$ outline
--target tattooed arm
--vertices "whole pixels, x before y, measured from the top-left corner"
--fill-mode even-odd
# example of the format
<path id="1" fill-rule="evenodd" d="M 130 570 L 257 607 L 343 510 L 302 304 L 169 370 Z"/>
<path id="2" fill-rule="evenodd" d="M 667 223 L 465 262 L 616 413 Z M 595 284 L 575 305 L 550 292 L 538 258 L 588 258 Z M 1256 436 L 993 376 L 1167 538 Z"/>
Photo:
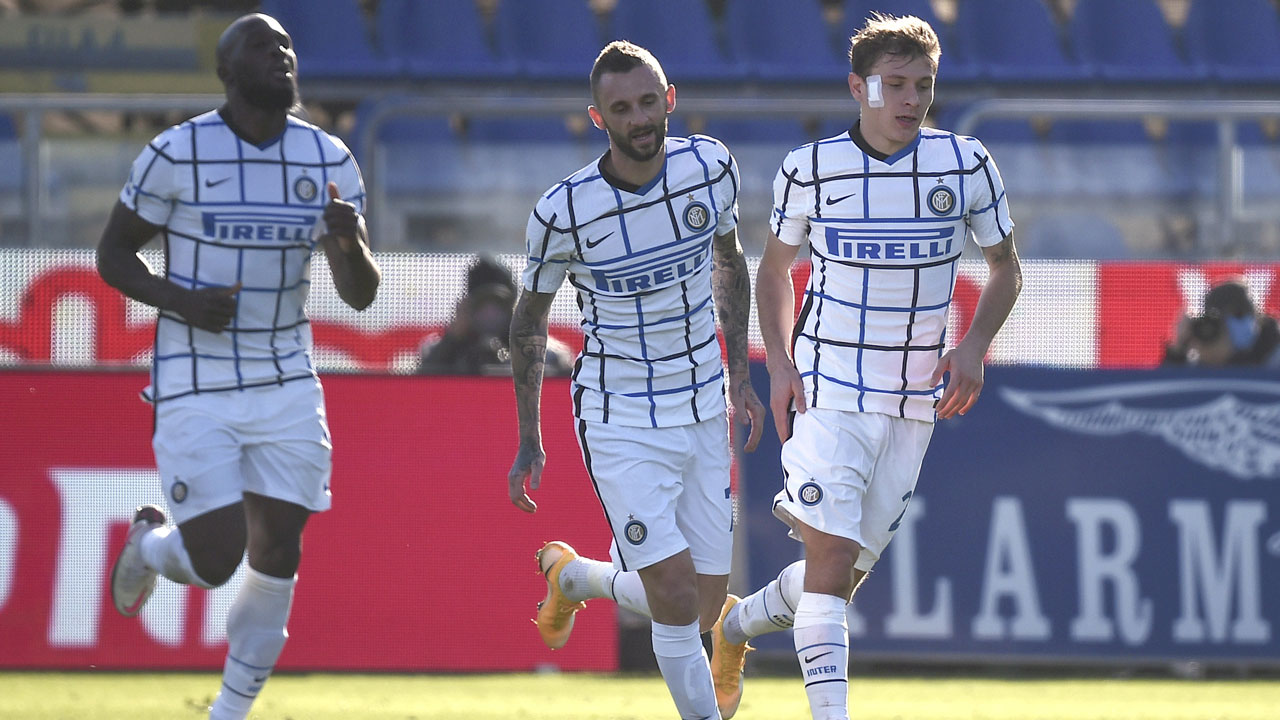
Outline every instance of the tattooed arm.
<path id="1" fill-rule="evenodd" d="M 519 446 L 517 455 L 508 476 L 510 498 L 514 505 L 525 512 L 534 513 L 538 507 L 528 495 L 525 486 L 527 479 L 529 489 L 538 489 L 546 458 L 542 445 L 540 422 L 540 397 L 544 371 L 548 332 L 548 316 L 555 293 L 541 293 L 522 290 L 515 307 L 510 332 L 510 359 L 515 390 L 519 430 Z"/>
<path id="2" fill-rule="evenodd" d="M 750 380 L 748 340 L 748 328 L 751 299 L 749 274 L 743 251 L 737 240 L 735 229 L 714 238 L 712 284 L 720 325 L 724 336 L 728 366 L 730 412 L 739 422 L 750 427 L 749 437 L 744 445 L 745 450 L 754 451 L 764 428 L 765 409 L 755 393 Z"/>

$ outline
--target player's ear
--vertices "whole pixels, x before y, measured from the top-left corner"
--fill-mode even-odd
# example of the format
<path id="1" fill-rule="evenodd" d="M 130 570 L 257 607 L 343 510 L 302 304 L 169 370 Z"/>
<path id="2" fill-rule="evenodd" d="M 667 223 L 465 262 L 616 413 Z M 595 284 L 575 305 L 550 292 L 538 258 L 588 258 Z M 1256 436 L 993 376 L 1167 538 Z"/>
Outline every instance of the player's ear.
<path id="1" fill-rule="evenodd" d="M 669 84 L 667 88 L 665 97 L 666 103 L 666 112 L 669 113 L 673 112 L 676 106 L 676 86 L 673 84 Z"/>
<path id="2" fill-rule="evenodd" d="M 604 130 L 605 128 L 605 124 L 602 115 L 594 105 L 590 105 L 587 110 L 589 116 L 593 124 L 597 129 Z"/>
<path id="3" fill-rule="evenodd" d="M 848 76 L 848 84 L 852 97 L 860 103 L 864 102 L 866 86 L 865 80 L 854 72 L 850 72 Z"/>

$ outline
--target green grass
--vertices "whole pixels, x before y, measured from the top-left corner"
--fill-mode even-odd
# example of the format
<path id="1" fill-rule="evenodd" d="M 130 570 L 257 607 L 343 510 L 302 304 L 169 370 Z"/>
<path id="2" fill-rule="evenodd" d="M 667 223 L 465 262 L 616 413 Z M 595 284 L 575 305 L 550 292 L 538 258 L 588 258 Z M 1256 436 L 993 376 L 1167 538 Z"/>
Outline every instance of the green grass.
<path id="1" fill-rule="evenodd" d="M 587 675 L 377 675 L 317 674 L 276 676 L 267 685 L 251 717 L 266 720 L 632 720 L 676 717 L 661 678 Z M 1020 680 L 854 677 L 851 686 L 854 708 L 851 716 L 863 720 L 1274 720 L 1280 716 L 1280 681 L 1112 680 Z M 198 673 L 0 673 L 0 718 L 7 720 L 179 720 L 200 718 L 219 683 L 217 675 Z M 808 720 L 807 704 L 798 677 L 748 678 L 744 700 L 736 718 L 743 720 Z"/>

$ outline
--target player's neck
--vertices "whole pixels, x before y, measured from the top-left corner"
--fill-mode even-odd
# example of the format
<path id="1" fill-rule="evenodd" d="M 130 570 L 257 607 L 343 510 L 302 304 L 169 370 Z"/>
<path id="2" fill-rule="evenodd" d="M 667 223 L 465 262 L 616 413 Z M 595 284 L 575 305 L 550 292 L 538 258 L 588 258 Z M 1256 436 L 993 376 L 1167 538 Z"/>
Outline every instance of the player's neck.
<path id="1" fill-rule="evenodd" d="M 885 135 L 878 133 L 871 127 L 860 119 L 854 126 L 854 131 L 858 134 L 865 145 L 880 154 L 885 158 L 891 157 L 914 142 L 918 136 L 918 132 L 905 142 L 899 142 L 891 139 Z"/>
<path id="2" fill-rule="evenodd" d="M 234 132 L 243 139 L 254 144 L 261 144 L 279 136 L 285 129 L 287 122 L 287 112 L 278 110 L 266 110 L 232 97 L 218 110 L 223 119 Z"/>
<path id="3" fill-rule="evenodd" d="M 611 145 L 610 151 L 603 160 L 602 166 L 610 174 L 618 179 L 639 187 L 645 186 L 661 172 L 665 162 L 665 152 L 659 152 L 651 159 L 644 161 L 637 161 L 620 152 Z"/>

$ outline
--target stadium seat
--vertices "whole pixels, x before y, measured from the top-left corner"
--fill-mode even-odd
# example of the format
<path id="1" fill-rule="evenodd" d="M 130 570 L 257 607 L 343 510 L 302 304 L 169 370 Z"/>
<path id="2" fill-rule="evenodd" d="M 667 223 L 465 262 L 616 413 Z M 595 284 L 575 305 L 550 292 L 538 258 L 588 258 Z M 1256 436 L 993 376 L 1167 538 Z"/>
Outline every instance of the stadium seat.
<path id="1" fill-rule="evenodd" d="M 588 5 L 587 0 L 517 0 L 500 4 L 500 13 L 507 14 L 514 27 L 524 29 L 516 34 L 515 47 L 521 72 L 537 79 L 572 80 L 585 80 L 594 60 L 605 44 L 615 39 L 612 17 L 608 16 L 603 20 L 598 19 Z"/>
<path id="2" fill-rule="evenodd" d="M 384 78 L 397 76 L 404 68 L 404 64 L 387 45 L 389 28 L 381 11 L 371 20 L 363 15 L 357 3 L 350 0 L 262 0 L 261 11 L 278 19 L 292 38 L 298 57 L 300 78 Z"/>
<path id="3" fill-rule="evenodd" d="M 590 133 L 595 127 L 581 127 L 581 134 L 576 133 L 571 129 L 567 118 L 560 116 L 527 116 L 511 117 L 489 116 L 473 116 L 465 119 L 462 132 L 462 140 L 470 142 L 495 143 L 559 142 L 573 142 L 591 137 Z"/>
<path id="4" fill-rule="evenodd" d="M 811 139 L 802 121 L 795 118 L 775 118 L 771 117 L 753 118 L 738 116 L 711 116 L 706 119 L 705 127 L 701 132 L 721 140 L 727 144 L 731 150 L 738 144 L 769 144 L 778 146 L 783 151 L 801 144 Z"/>
<path id="5" fill-rule="evenodd" d="M 1121 144 L 1144 145 L 1150 141 L 1148 133 L 1140 120 L 1054 120 L 1049 128 L 1048 141 L 1081 145 L 1108 145 Z"/>
<path id="6" fill-rule="evenodd" d="M 749 72 L 760 79 L 769 82 L 792 81 L 840 83 L 849 70 L 847 55 L 849 37 L 857 26 L 861 25 L 863 16 L 846 10 L 844 25 L 834 30 L 824 23 L 820 0 L 792 0 L 788 2 L 773 0 L 730 0 L 727 13 L 736 27 L 742 28 L 744 58 Z"/>
<path id="7" fill-rule="evenodd" d="M 1046 6 L 1038 0 L 971 0 L 958 4 L 956 30 L 962 43 L 976 64 L 978 73 L 991 80 L 1015 83 L 1046 82 L 1072 82 L 1087 79 L 1090 73 L 1086 67 L 1075 62 Z"/>
<path id="8" fill-rule="evenodd" d="M 381 0 L 381 11 L 399 30 L 395 37 L 394 51 L 407 60 L 408 74 L 417 79 L 511 80 L 516 74 L 518 65 L 513 54 L 516 33 L 509 13 L 497 12 L 491 22 L 486 24 L 474 0 Z"/>
<path id="9" fill-rule="evenodd" d="M 693 80 L 726 80 L 742 78 L 746 75 L 746 66 L 737 55 L 738 51 L 734 43 L 739 34 L 731 25 L 734 15 L 728 14 L 719 20 L 713 18 L 705 2 L 686 0 L 620 0 L 614 12 L 615 28 L 619 38 L 630 40 L 652 51 L 661 63 L 670 81 L 676 83 Z"/>
<path id="10" fill-rule="evenodd" d="M 978 75 L 978 68 L 970 57 L 963 37 L 956 31 L 956 27 L 942 22 L 934 11 L 930 0 L 846 0 L 846 12 L 853 16 L 855 31 L 862 26 L 864 20 L 873 11 L 899 16 L 915 16 L 929 23 L 938 35 L 943 53 L 938 73 L 939 83 L 974 81 Z"/>
<path id="11" fill-rule="evenodd" d="M 1218 79 L 1231 82 L 1248 83 L 1274 82 L 1280 78 L 1280 10 L 1269 0 L 1192 0 L 1185 28 L 1188 51 L 1193 61 L 1204 63 Z"/>
<path id="12" fill-rule="evenodd" d="M 1208 74 L 1204 64 L 1189 64 L 1179 53 L 1174 32 L 1164 18 L 1154 0 L 1078 0 L 1070 24 L 1071 37 L 1081 60 L 1091 66 L 1102 79 L 1113 81 L 1193 81 L 1202 79 Z"/>

